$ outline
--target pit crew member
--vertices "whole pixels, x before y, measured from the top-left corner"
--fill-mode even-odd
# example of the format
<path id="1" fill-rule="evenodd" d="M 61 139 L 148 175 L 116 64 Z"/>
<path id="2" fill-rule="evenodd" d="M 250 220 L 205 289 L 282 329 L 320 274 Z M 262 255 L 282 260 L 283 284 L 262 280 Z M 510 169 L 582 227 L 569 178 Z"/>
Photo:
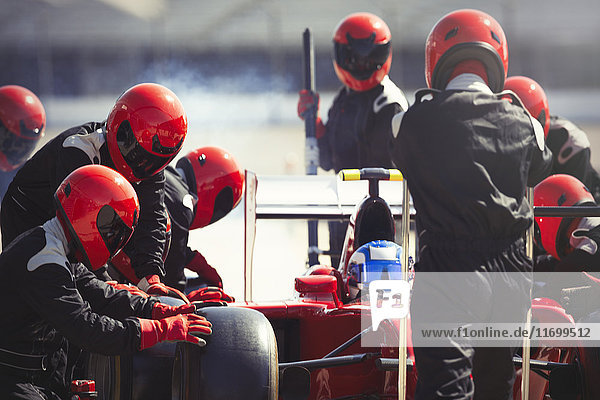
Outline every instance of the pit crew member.
<path id="1" fill-rule="evenodd" d="M 3 328 L 0 333 L 0 398 L 47 399 L 63 399 L 68 398 L 73 366 L 67 363 L 67 352 L 71 360 L 73 345 L 91 352 L 109 355 L 123 354 L 145 349 L 163 341 L 186 341 L 202 345 L 206 343 L 202 337 L 211 334 L 211 324 L 204 318 L 194 314 L 195 306 L 188 303 L 177 307 L 168 306 L 150 298 L 135 295 L 123 290 L 117 290 L 95 277 L 91 270 L 99 269 L 127 242 L 137 224 L 140 208 L 137 196 L 131 184 L 115 170 L 101 165 L 86 165 L 77 169 L 67 176 L 55 191 L 56 216 L 19 236 L 0 255 L 0 280 L 5 298 L 10 304 L 0 310 L 0 318 Z"/>
<path id="2" fill-rule="evenodd" d="M 149 293 L 168 295 L 170 289 L 160 282 L 165 273 L 161 256 L 165 245 L 166 215 L 164 200 L 164 168 L 180 150 L 187 132 L 187 118 L 183 106 L 175 94 L 164 86 L 152 83 L 142 83 L 129 88 L 117 100 L 105 122 L 90 122 L 64 131 L 41 148 L 23 165 L 11 183 L 2 202 L 0 225 L 2 233 L 2 244 L 4 248 L 19 234 L 52 218 L 56 211 L 52 196 L 61 181 L 71 172 L 82 165 L 99 164 L 115 169 L 133 183 L 141 204 L 139 227 L 133 238 L 135 251 L 131 262 L 139 280 L 138 286 Z"/>
<path id="3" fill-rule="evenodd" d="M 224 293 L 222 280 L 217 270 L 210 265 L 202 254 L 188 246 L 189 232 L 209 225 L 223 218 L 240 202 L 244 187 L 244 173 L 231 153 L 219 147 L 209 146 L 193 150 L 178 160 L 175 168 L 168 165 L 165 169 L 165 203 L 171 220 L 171 240 L 165 263 L 166 274 L 165 283 L 182 291 L 185 289 L 186 279 L 184 275 L 184 267 L 195 272 L 208 287 L 191 292 L 187 297 L 191 301 L 214 300 L 232 302 L 234 298 Z M 129 259 L 130 245 L 126 245 L 125 249 L 111 260 L 109 268 L 110 275 L 119 281 L 136 283 L 136 278 Z"/>
<path id="4" fill-rule="evenodd" d="M 526 255 L 523 237 L 533 221 L 533 213 L 525 197 L 527 186 L 534 186 L 548 175 L 551 167 L 551 154 L 545 146 L 542 126 L 514 98 L 512 104 L 495 93 L 502 92 L 508 66 L 508 47 L 503 29 L 493 17 L 479 10 L 463 9 L 448 13 L 436 23 L 427 39 L 425 49 L 425 77 L 429 88 L 416 93 L 414 105 L 393 118 L 392 158 L 407 180 L 415 206 L 420 246 L 411 302 L 411 319 L 415 358 L 418 377 L 415 399 L 451 398 L 456 399 L 511 399 L 515 374 L 512 358 L 514 350 L 509 342 L 501 347 L 482 347 L 473 342 L 459 342 L 449 337 L 438 347 L 421 346 L 420 328 L 436 326 L 440 323 L 503 322 L 523 322 L 530 304 L 532 260 Z M 506 280 L 493 280 L 496 273 L 506 276 Z M 508 301 L 500 306 L 497 295 Z M 441 276 L 450 278 L 452 282 L 440 281 Z"/>
<path id="5" fill-rule="evenodd" d="M 597 249 L 600 242 L 600 217 L 536 217 L 536 223 L 539 229 L 536 236 L 536 242 L 549 256 L 539 256 L 535 272 L 600 272 L 600 254 Z M 539 206 L 565 207 L 572 206 L 597 206 L 594 198 L 589 190 L 579 179 L 567 174 L 554 174 L 545 179 L 534 188 L 534 205 Z"/>
<path id="6" fill-rule="evenodd" d="M 46 122 L 46 115 L 44 107 L 38 97 L 28 89 L 17 85 L 8 85 L 0 87 L 0 198 L 4 196 L 8 186 L 14 177 L 19 168 L 29 157 L 44 134 Z"/>
<path id="7" fill-rule="evenodd" d="M 408 102 L 403 92 L 391 80 L 388 75 L 392 60 L 391 33 L 386 23 L 379 17 L 369 13 L 362 12 L 348 15 L 336 26 L 333 37 L 334 52 L 333 66 L 338 78 L 343 85 L 338 92 L 328 112 L 328 118 L 325 124 L 318 115 L 319 103 L 319 94 L 301 90 L 298 105 L 298 114 L 303 120 L 308 110 L 316 109 L 317 117 L 316 135 L 318 142 L 320 167 L 327 171 L 333 169 L 336 173 L 345 168 L 381 167 L 392 168 L 393 164 L 386 149 L 391 135 L 390 121 L 395 114 L 408 108 Z M 332 267 L 338 267 L 347 224 L 333 221 L 329 224 Z"/>
<path id="8" fill-rule="evenodd" d="M 541 122 L 546 136 L 546 144 L 553 154 L 553 166 L 550 174 L 568 174 L 577 178 L 587 186 L 596 200 L 600 199 L 600 176 L 591 164 L 591 151 L 590 144 L 587 134 L 572 122 L 562 117 L 549 114 L 548 102 L 543 88 L 531 78 L 520 76 L 513 76 L 506 79 L 505 88 L 511 90 L 517 94 L 531 114 Z"/>

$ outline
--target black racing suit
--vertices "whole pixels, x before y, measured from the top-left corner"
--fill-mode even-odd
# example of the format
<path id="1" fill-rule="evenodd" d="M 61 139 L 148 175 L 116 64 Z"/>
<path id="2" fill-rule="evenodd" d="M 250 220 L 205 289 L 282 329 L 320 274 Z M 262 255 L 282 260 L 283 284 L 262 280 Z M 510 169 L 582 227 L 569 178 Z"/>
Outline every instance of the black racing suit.
<path id="1" fill-rule="evenodd" d="M 525 197 L 527 186 L 533 186 L 547 176 L 550 169 L 551 154 L 547 149 L 541 150 L 535 139 L 543 141 L 543 129 L 524 109 L 493 94 L 481 81 L 478 87 L 468 85 L 463 89 L 417 93 L 415 104 L 401 117 L 400 128 L 391 146 L 393 160 L 406 179 L 415 205 L 420 247 L 411 301 L 411 321 L 418 379 L 416 399 L 448 398 L 453 399 L 499 399 L 511 398 L 514 378 L 513 349 L 508 347 L 478 347 L 459 345 L 450 339 L 440 347 L 419 346 L 416 339 L 422 326 L 434 327 L 441 323 L 482 322 L 506 322 L 523 321 L 530 302 L 532 261 L 526 256 L 523 236 L 533 220 L 533 213 Z M 453 291 L 456 287 L 439 280 L 443 276 L 456 276 L 464 292 Z M 511 304 L 496 304 L 494 300 L 500 292 Z M 495 282 L 489 272 L 496 272 L 502 277 Z M 426 93 L 432 94 L 431 100 L 422 100 Z M 508 275 L 517 274 L 521 279 L 515 280 Z"/>
<path id="2" fill-rule="evenodd" d="M 197 252 L 188 247 L 189 230 L 194 218 L 194 201 L 190 197 L 196 197 L 190 191 L 188 185 L 176 169 L 169 165 L 164 169 L 165 183 L 165 205 L 171 219 L 171 235 L 170 244 L 164 265 L 166 274 L 163 281 L 166 285 L 184 291 L 186 282 L 184 272 L 185 266 L 193 259 Z M 132 283 L 115 265 L 109 265 L 108 272 L 111 278 L 123 283 Z M 135 247 L 130 241 L 122 251 L 129 257 L 134 251 Z"/>
<path id="3" fill-rule="evenodd" d="M 123 354 L 136 351 L 140 348 L 141 333 L 138 319 L 133 317 L 150 318 L 155 301 L 139 296 L 130 295 L 127 291 L 118 291 L 98 279 L 82 264 L 69 261 L 66 240 L 57 218 L 53 218 L 42 226 L 34 228 L 13 241 L 0 255 L 0 282 L 4 299 L 0 315 L 0 398 L 50 399 L 67 398 L 74 361 L 72 345 L 91 352 L 109 355 Z"/>
<path id="4" fill-rule="evenodd" d="M 165 203 L 171 219 L 171 225 L 172 233 L 170 249 L 165 262 L 166 275 L 165 280 L 166 284 L 180 287 L 185 284 L 184 267 L 193 259 L 197 252 L 193 251 L 188 245 L 190 227 L 194 219 L 194 212 L 193 205 L 189 200 L 196 195 L 190 192 L 189 187 L 180 174 L 173 167 L 169 166 L 165 170 L 166 183 L 165 186 Z"/>
<path id="5" fill-rule="evenodd" d="M 186 286 L 186 278 L 184 272 L 186 266 L 193 269 L 190 264 L 194 259 L 201 260 L 212 269 L 201 254 L 197 250 L 193 250 L 188 246 L 189 232 L 195 216 L 194 207 L 196 194 L 191 191 L 184 177 L 184 173 L 169 165 L 164 169 L 165 181 L 165 205 L 171 219 L 171 235 L 170 244 L 164 265 L 166 274 L 163 281 L 166 285 L 184 291 Z M 125 283 L 133 283 L 113 265 L 109 265 L 108 271 L 112 279 Z M 130 241 L 122 251 L 127 255 L 134 251 Z M 200 276 L 199 281 L 206 284 Z"/>
<path id="6" fill-rule="evenodd" d="M 597 203 L 600 203 L 600 177 L 598 173 L 591 164 L 590 160 L 591 156 L 590 143 L 586 133 L 570 121 L 564 118 L 557 116 L 551 116 L 548 134 L 545 142 L 553 154 L 553 165 L 551 174 L 566 174 L 574 176 L 584 183 L 591 192 Z"/>
<path id="7" fill-rule="evenodd" d="M 0 225 L 2 232 L 2 244 L 5 248 L 15 237 L 33 227 L 40 225 L 55 216 L 54 193 L 65 177 L 80 166 L 91 164 L 100 164 L 116 169 L 110 157 L 105 139 L 104 122 L 92 122 L 66 130 L 50 141 L 33 155 L 21 168 L 10 185 L 3 199 L 0 213 Z M 135 250 L 131 265 L 140 279 L 150 275 L 164 276 L 162 255 L 165 244 L 166 216 L 164 201 L 164 174 L 162 171 L 134 185 L 140 204 L 140 218 L 131 241 Z"/>
<path id="8" fill-rule="evenodd" d="M 402 91 L 386 76 L 382 82 L 368 91 L 354 91 L 344 86 L 337 94 L 329 111 L 325 134 L 318 141 L 320 167 L 327 171 L 333 169 L 337 174 L 341 169 L 373 167 L 393 168 L 393 163 L 387 150 L 388 143 L 392 136 L 391 129 L 391 121 L 394 115 L 408 108 L 408 103 Z M 332 221 L 329 225 L 332 266 L 337 268 L 343 244 L 347 223 Z"/>
<path id="9" fill-rule="evenodd" d="M 4 196 L 9 185 L 18 171 L 18 169 L 14 169 L 16 170 L 6 172 L 2 171 L 0 171 L 0 201 Z"/>

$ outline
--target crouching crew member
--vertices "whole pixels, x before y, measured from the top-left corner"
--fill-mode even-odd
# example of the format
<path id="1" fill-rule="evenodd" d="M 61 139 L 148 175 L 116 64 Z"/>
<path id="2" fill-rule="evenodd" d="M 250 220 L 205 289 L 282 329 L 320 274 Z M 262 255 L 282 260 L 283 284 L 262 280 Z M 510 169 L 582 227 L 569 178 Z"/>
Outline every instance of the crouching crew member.
<path id="1" fill-rule="evenodd" d="M 600 242 L 600 217 L 535 217 L 538 228 L 535 240 L 537 245 L 543 249 L 549 256 L 540 256 L 536 271 L 541 272 L 600 272 L 600 253 L 598 249 Z M 571 175 L 555 173 L 536 185 L 534 192 L 534 205 L 539 206 L 563 207 L 574 206 L 597 206 L 594 198 L 587 187 L 579 180 Z"/>
<path id="2" fill-rule="evenodd" d="M 177 161 L 176 167 L 167 166 L 164 171 L 166 179 L 165 188 L 165 203 L 171 221 L 170 240 L 166 255 L 165 267 L 166 273 L 165 284 L 183 291 L 186 285 L 185 268 L 197 273 L 201 283 L 209 286 L 194 291 L 187 296 L 190 301 L 216 300 L 230 302 L 234 299 L 223 291 L 223 282 L 217 270 L 208 263 L 206 259 L 199 251 L 191 249 L 188 244 L 190 231 L 202 228 L 220 220 L 239 204 L 244 190 L 244 172 L 230 152 L 218 147 L 208 146 L 193 150 Z M 116 256 L 110 261 L 109 274 L 120 282 L 137 284 L 137 280 L 131 265 L 129 255 L 132 250 L 130 243 Z"/>
<path id="3" fill-rule="evenodd" d="M 92 271 L 101 267 L 122 248 L 131 236 L 139 217 L 139 203 L 133 187 L 123 176 L 108 167 L 90 164 L 77 169 L 66 177 L 55 193 L 57 216 L 17 237 L 0 255 L 0 283 L 6 304 L 0 312 L 0 398 L 47 399 L 67 399 L 72 371 L 67 366 L 67 353 L 71 344 L 88 351 L 108 355 L 115 355 L 139 351 L 163 341 L 186 341 L 202 345 L 206 343 L 200 336 L 211 334 L 211 324 L 204 318 L 192 313 L 195 309 L 191 303 L 176 307 L 165 305 L 148 297 L 133 295 L 123 290 L 117 290 L 96 278 Z"/>
<path id="4" fill-rule="evenodd" d="M 181 148 L 187 132 L 187 118 L 182 104 L 172 91 L 158 84 L 144 83 L 129 88 L 117 100 L 105 122 L 92 122 L 66 130 L 37 151 L 21 168 L 11 183 L 2 202 L 0 225 L 2 232 L 2 244 L 4 248 L 19 234 L 52 218 L 56 211 L 52 195 L 64 178 L 78 167 L 91 164 L 105 165 L 118 171 L 134 186 L 141 205 L 138 228 L 132 239 L 136 251 L 132 256 L 132 265 L 139 280 L 138 287 L 151 294 L 168 295 L 171 291 L 160 281 L 164 274 L 162 255 L 165 244 L 166 216 L 164 201 L 164 167 L 174 158 Z"/>

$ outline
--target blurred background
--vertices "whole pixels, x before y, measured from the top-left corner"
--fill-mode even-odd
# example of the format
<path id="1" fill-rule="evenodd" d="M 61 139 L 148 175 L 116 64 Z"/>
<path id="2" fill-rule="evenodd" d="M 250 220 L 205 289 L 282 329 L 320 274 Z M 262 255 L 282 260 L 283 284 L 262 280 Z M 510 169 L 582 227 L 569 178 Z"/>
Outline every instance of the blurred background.
<path id="1" fill-rule="evenodd" d="M 440 0 L 436 1 L 410 0 L 316 0 L 294 1 L 268 0 L 222 0 L 218 2 L 190 0 L 3 0 L 0 10 L 0 84 L 20 84 L 37 93 L 48 110 L 48 136 L 69 126 L 93 119 L 104 119 L 116 97 L 124 90 L 139 82 L 152 81 L 167 85 L 184 101 L 190 120 L 190 134 L 201 136 L 206 143 L 217 140 L 224 145 L 231 144 L 225 130 L 237 125 L 233 145 L 245 149 L 245 141 L 239 142 L 241 131 L 256 127 L 266 131 L 276 124 L 296 130 L 301 143 L 303 124 L 296 117 L 296 94 L 302 84 L 302 33 L 307 26 L 313 31 L 316 56 L 316 85 L 322 96 L 322 114 L 328 107 L 328 95 L 340 87 L 331 64 L 332 34 L 338 22 L 350 12 L 367 11 L 377 14 L 387 22 L 392 32 L 393 60 L 390 77 L 413 100 L 412 91 L 425 85 L 423 74 L 425 39 L 430 29 L 441 16 L 457 8 L 475 7 L 487 12 L 500 21 L 508 38 L 510 58 L 509 75 L 527 75 L 537 80 L 548 93 L 551 112 L 563 115 L 585 125 L 594 124 L 600 119 L 597 92 L 600 88 L 600 26 L 597 22 L 600 6 L 598 0 L 578 0 L 574 2 L 555 0 L 521 2 L 516 0 Z M 259 172 L 303 173 L 301 144 L 300 148 L 282 152 L 278 159 L 259 160 L 251 154 L 238 154 L 249 168 Z M 280 141 L 266 142 L 276 147 Z M 298 168 L 288 165 L 297 162 Z"/>
<path id="2" fill-rule="evenodd" d="M 203 145 L 217 145 L 228 149 L 245 168 L 260 174 L 304 174 L 304 126 L 296 114 L 297 91 L 302 87 L 302 33 L 308 26 L 313 34 L 316 57 L 316 86 L 321 95 L 321 113 L 324 117 L 339 84 L 331 64 L 332 35 L 338 22 L 351 12 L 368 11 L 383 17 L 392 32 L 393 58 L 390 76 L 412 103 L 414 90 L 424 86 L 424 45 L 427 34 L 441 16 L 458 8 L 478 8 L 494 16 L 504 28 L 509 44 L 509 75 L 526 75 L 538 81 L 548 94 L 551 113 L 569 118 L 587 132 L 592 144 L 592 158 L 597 170 L 600 166 L 600 57 L 600 1 L 594 0 L 560 1 L 475 0 L 429 0 L 316 0 L 294 1 L 269 0 L 3 0 L 0 10 L 0 85 L 17 84 L 27 87 L 39 96 L 49 115 L 45 141 L 67 128 L 92 120 L 104 120 L 118 95 L 136 83 L 151 81 L 166 85 L 180 97 L 188 114 L 190 130 L 181 154 Z M 224 269 L 224 281 L 236 295 L 240 295 L 238 251 L 222 250 L 228 246 L 239 250 L 237 232 L 240 216 L 237 210 L 220 222 L 194 234 L 194 243 L 215 267 Z M 280 225 L 272 220 L 265 229 L 259 220 L 255 261 L 277 259 L 282 270 L 288 259 L 294 262 L 293 271 L 303 270 L 306 253 L 305 224 Z M 261 237 L 290 237 L 289 243 L 261 242 Z M 289 292 L 292 282 L 291 278 L 284 288 Z M 277 233 L 282 228 L 288 235 Z"/>

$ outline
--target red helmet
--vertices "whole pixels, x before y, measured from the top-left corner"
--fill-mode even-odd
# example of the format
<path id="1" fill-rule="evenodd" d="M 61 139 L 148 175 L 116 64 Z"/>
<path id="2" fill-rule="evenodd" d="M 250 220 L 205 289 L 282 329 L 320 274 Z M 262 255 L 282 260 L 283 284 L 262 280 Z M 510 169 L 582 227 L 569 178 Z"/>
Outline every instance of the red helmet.
<path id="1" fill-rule="evenodd" d="M 570 175 L 562 174 L 556 174 L 550 176 L 534 187 L 534 206 L 571 206 L 596 205 L 592 195 L 584 184 L 576 178 Z M 570 234 L 581 218 L 559 217 L 536 217 L 536 222 L 540 230 L 538 242 L 547 252 L 556 258 L 560 259 L 568 254 L 569 240 Z"/>
<path id="2" fill-rule="evenodd" d="M 42 104 L 36 95 L 26 88 L 16 85 L 0 86 L 0 170 L 5 171 L 14 170 L 25 162 L 44 133 L 46 121 L 46 114 Z"/>
<path id="3" fill-rule="evenodd" d="M 140 208 L 136 193 L 131 184 L 121 175 L 113 169 L 100 165 L 86 165 L 75 170 L 66 177 L 55 192 L 55 202 L 57 210 L 57 216 L 69 241 L 74 243 L 78 260 L 94 271 L 99 269 L 127 243 L 137 223 Z"/>
<path id="4" fill-rule="evenodd" d="M 385 22 L 375 15 L 364 12 L 352 14 L 343 19 L 336 28 L 333 39 L 334 43 L 334 69 L 339 79 L 343 84 L 356 91 L 366 91 L 380 83 L 390 70 L 392 57 L 391 44 L 391 33 Z"/>
<path id="5" fill-rule="evenodd" d="M 136 285 L 138 284 L 140 280 L 137 276 L 132 266 L 130 257 L 128 254 L 133 250 L 131 247 L 132 243 L 126 246 L 122 251 L 118 252 L 115 256 L 111 258 L 110 263 L 127 281 Z M 168 255 L 171 243 L 172 233 L 172 229 L 171 220 L 168 213 L 167 214 L 166 240 L 162 258 L 164 264 Z"/>
<path id="6" fill-rule="evenodd" d="M 194 212 L 194 219 L 190 229 L 197 229 L 208 225 L 220 219 L 226 215 L 240 202 L 244 187 L 244 172 L 230 153 L 218 147 L 201 147 L 189 153 L 178 161 L 176 167 L 183 170 L 186 180 L 191 192 L 197 194 L 197 201 Z"/>
<path id="7" fill-rule="evenodd" d="M 465 60 L 479 60 L 486 69 L 489 87 L 495 92 L 502 92 L 508 68 L 508 49 L 505 35 L 499 23 L 489 15 L 481 11 L 470 9 L 462 9 L 450 13 L 441 18 L 432 29 L 426 41 L 425 56 L 425 75 L 428 87 L 440 90 L 444 89 L 456 65 Z"/>
<path id="8" fill-rule="evenodd" d="M 109 152 L 116 169 L 131 182 L 136 182 L 153 175 L 160 171 L 174 158 L 181 148 L 187 131 L 187 118 L 183 106 L 175 94 L 167 88 L 158 84 L 150 83 L 143 83 L 132 87 L 122 94 L 116 102 L 108 117 L 106 125 L 106 132 Z"/>
<path id="9" fill-rule="evenodd" d="M 544 134 L 546 138 L 549 130 L 549 123 L 550 117 L 547 97 L 542 87 L 533 79 L 523 76 L 511 76 L 506 79 L 504 86 L 504 90 L 510 90 L 517 94 L 525 107 L 533 117 L 537 119 L 544 129 Z"/>

